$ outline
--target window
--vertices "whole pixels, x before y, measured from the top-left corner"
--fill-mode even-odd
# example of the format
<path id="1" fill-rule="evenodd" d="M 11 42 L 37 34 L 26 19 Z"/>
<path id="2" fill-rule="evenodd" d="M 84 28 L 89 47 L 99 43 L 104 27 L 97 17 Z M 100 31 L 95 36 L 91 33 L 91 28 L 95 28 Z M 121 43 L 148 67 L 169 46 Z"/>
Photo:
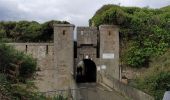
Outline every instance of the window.
<path id="1" fill-rule="evenodd" d="M 63 35 L 65 35 L 66 31 L 64 29 L 63 31 Z"/>
<path id="2" fill-rule="evenodd" d="M 27 52 L 28 46 L 26 44 L 26 54 Z"/>
<path id="3" fill-rule="evenodd" d="M 110 30 L 108 33 L 109 37 L 111 34 Z"/>
<path id="4" fill-rule="evenodd" d="M 46 55 L 48 55 L 48 45 L 46 45 Z"/>
<path id="5" fill-rule="evenodd" d="M 83 33 L 85 32 L 81 31 L 81 35 L 85 34 Z"/>

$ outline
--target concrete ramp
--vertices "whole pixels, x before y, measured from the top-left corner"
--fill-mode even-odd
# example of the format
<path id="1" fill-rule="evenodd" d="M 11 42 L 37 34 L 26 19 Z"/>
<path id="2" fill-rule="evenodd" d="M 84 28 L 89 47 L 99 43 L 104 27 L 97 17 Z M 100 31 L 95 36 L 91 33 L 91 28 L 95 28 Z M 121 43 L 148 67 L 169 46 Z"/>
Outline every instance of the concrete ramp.
<path id="1" fill-rule="evenodd" d="M 78 94 L 80 95 L 77 95 L 77 100 L 127 100 L 124 96 L 112 89 L 108 87 L 104 86 L 100 84 L 94 83 L 82 83 L 77 85 L 79 89 L 78 91 L 80 92 Z"/>

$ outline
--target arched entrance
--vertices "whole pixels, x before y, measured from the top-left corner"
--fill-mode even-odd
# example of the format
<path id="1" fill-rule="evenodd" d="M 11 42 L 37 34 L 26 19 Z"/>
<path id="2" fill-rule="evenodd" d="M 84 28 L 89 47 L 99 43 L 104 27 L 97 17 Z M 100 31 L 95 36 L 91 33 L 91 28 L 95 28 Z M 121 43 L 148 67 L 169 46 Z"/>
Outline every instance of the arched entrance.
<path id="1" fill-rule="evenodd" d="M 78 83 L 89 82 L 96 82 L 96 64 L 90 59 L 85 59 L 79 63 L 77 67 L 77 71 L 76 80 Z"/>

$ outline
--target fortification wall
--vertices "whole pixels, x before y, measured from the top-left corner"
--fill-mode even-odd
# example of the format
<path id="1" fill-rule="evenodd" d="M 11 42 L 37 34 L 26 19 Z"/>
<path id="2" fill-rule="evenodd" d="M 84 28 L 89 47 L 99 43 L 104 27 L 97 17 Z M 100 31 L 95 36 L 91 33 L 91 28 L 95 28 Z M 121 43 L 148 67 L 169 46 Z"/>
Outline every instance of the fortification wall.
<path id="1" fill-rule="evenodd" d="M 103 70 L 102 75 L 108 75 L 114 77 L 114 78 L 119 80 L 121 76 L 120 75 L 119 58 L 119 28 L 117 26 L 111 25 L 102 25 L 99 27 L 100 35 L 100 59 L 101 69 Z"/>
<path id="2" fill-rule="evenodd" d="M 109 76 L 105 76 L 107 77 L 103 77 L 102 83 L 106 83 L 104 84 L 112 88 L 118 92 L 124 95 L 125 96 L 129 97 L 129 99 L 136 100 L 153 100 L 155 99 L 151 96 L 147 94 L 142 91 L 135 88 L 127 85 L 121 82 L 120 81 Z"/>
<path id="3" fill-rule="evenodd" d="M 53 47 L 53 43 L 8 43 L 8 44 L 13 46 L 18 50 L 26 53 L 27 54 L 32 56 L 32 57 L 37 59 L 37 64 L 40 69 L 43 70 L 48 68 L 48 69 L 53 67 L 54 66 L 53 61 L 54 63 L 53 57 L 54 51 Z"/>
<path id="4" fill-rule="evenodd" d="M 92 45 L 97 46 L 98 35 L 99 33 L 97 29 L 97 27 L 77 27 L 77 46 L 79 46 L 83 44 L 94 44 Z"/>
<path id="5" fill-rule="evenodd" d="M 55 85 L 56 81 L 54 79 L 55 75 L 54 72 L 55 74 L 54 63 L 54 44 L 52 43 L 8 43 L 8 45 L 11 45 L 18 50 L 24 52 L 29 55 L 30 55 L 34 58 L 36 58 L 37 62 L 37 66 L 39 70 L 39 71 L 36 72 L 36 77 L 35 84 L 40 92 L 43 92 L 53 90 L 54 88 L 56 89 Z"/>
<path id="6" fill-rule="evenodd" d="M 74 86 L 73 77 L 72 78 L 74 58 L 73 52 L 74 46 L 73 41 L 74 25 L 70 24 L 54 24 L 54 55 L 54 62 L 56 71 L 56 75 L 55 80 L 56 78 L 57 83 L 55 83 L 59 90 L 60 89 L 67 89 Z"/>

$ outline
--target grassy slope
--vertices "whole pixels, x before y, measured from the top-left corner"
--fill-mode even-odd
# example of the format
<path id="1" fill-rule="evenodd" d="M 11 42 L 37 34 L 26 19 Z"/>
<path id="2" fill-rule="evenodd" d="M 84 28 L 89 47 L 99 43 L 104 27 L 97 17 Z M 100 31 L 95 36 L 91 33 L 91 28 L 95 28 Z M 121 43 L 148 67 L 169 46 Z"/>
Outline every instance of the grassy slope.
<path id="1" fill-rule="evenodd" d="M 136 87 L 140 89 L 149 94 L 154 96 L 156 100 L 161 100 L 163 97 L 164 92 L 170 89 L 170 49 L 168 49 L 166 53 L 162 55 L 157 57 L 153 57 L 153 59 L 152 59 L 149 67 L 146 72 L 144 72 L 142 76 L 137 78 L 137 81 L 135 81 Z"/>

